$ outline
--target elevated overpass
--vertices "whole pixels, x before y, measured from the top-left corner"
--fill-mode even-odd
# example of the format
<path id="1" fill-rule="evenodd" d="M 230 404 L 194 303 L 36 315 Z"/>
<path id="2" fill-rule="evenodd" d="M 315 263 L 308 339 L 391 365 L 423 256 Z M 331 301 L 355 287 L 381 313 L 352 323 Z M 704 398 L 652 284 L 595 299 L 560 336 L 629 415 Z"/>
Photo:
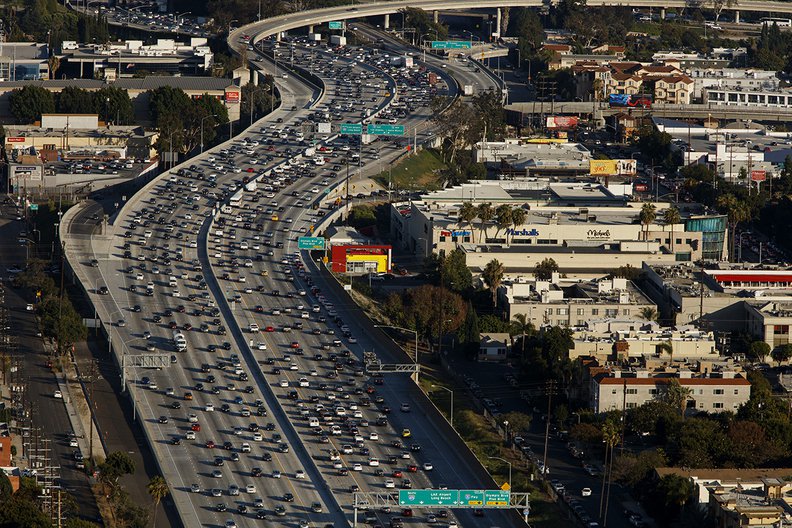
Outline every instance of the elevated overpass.
<path id="1" fill-rule="evenodd" d="M 558 0 L 399 0 L 389 2 L 377 2 L 317 9 L 287 14 L 251 23 L 234 30 L 229 34 L 228 41 L 230 47 L 239 51 L 241 47 L 246 45 L 240 39 L 243 34 L 251 35 L 253 43 L 274 34 L 306 26 L 310 27 L 331 21 L 342 20 L 350 20 L 375 16 L 385 16 L 384 27 L 389 27 L 390 22 L 389 17 L 408 7 L 417 8 L 433 12 L 437 18 L 440 11 L 449 11 L 487 8 L 496 9 L 497 22 L 496 27 L 500 27 L 500 7 L 539 7 L 557 4 Z M 587 7 L 640 7 L 657 9 L 661 11 L 670 8 L 706 8 L 710 6 L 709 2 L 693 0 L 587 0 Z M 768 0 L 739 0 L 725 6 L 723 11 L 732 11 L 735 16 L 735 21 L 739 21 L 740 12 L 768 13 L 792 15 L 792 2 Z"/>
<path id="2" fill-rule="evenodd" d="M 792 108 L 775 108 L 764 106 L 735 106 L 708 104 L 668 105 L 655 105 L 652 109 L 612 107 L 605 103 L 559 101 L 553 102 L 537 102 L 513 103 L 505 106 L 506 111 L 532 115 L 594 115 L 599 118 L 630 111 L 635 115 L 650 114 L 659 117 L 697 119 L 705 119 L 709 117 L 725 120 L 792 121 Z"/>

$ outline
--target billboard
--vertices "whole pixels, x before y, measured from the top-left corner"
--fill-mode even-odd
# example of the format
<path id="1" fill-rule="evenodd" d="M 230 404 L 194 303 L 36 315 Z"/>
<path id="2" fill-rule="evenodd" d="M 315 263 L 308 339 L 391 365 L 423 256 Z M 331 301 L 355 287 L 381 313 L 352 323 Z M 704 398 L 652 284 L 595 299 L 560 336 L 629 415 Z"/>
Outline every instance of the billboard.
<path id="1" fill-rule="evenodd" d="M 578 127 L 578 117 L 574 116 L 548 116 L 546 119 L 546 128 L 551 129 L 572 129 Z"/>
<path id="2" fill-rule="evenodd" d="M 230 91 L 225 93 L 225 101 L 228 103 L 238 103 L 239 101 L 240 96 L 240 92 L 234 91 Z"/>
<path id="3" fill-rule="evenodd" d="M 752 170 L 751 173 L 751 180 L 754 181 L 758 182 L 765 181 L 766 179 L 766 171 L 764 170 Z"/>
<path id="4" fill-rule="evenodd" d="M 636 174 L 637 168 L 637 161 L 633 159 L 619 159 L 617 160 L 590 160 L 590 174 L 596 176 L 631 176 Z"/>

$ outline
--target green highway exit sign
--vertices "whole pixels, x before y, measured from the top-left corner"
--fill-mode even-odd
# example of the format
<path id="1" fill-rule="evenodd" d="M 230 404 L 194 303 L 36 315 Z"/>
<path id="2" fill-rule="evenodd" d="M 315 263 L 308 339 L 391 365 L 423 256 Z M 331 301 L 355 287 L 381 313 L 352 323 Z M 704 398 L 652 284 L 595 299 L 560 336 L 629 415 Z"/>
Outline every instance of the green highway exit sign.
<path id="1" fill-rule="evenodd" d="M 468 49 L 472 47 L 472 41 L 431 41 L 431 49 Z"/>
<path id="2" fill-rule="evenodd" d="M 362 124 L 346 123 L 340 124 L 340 134 L 355 134 L 359 135 L 362 134 Z"/>
<path id="3" fill-rule="evenodd" d="M 328 25 L 330 30 L 334 30 L 343 29 L 344 25 L 344 21 L 330 21 Z"/>
<path id="4" fill-rule="evenodd" d="M 403 136 L 405 132 L 405 128 L 404 125 L 376 124 L 368 124 L 367 127 L 367 133 L 371 135 Z"/>
<path id="5" fill-rule="evenodd" d="M 453 506 L 457 504 L 459 494 L 459 490 L 439 490 L 430 489 L 426 490 L 399 490 L 399 506 Z"/>

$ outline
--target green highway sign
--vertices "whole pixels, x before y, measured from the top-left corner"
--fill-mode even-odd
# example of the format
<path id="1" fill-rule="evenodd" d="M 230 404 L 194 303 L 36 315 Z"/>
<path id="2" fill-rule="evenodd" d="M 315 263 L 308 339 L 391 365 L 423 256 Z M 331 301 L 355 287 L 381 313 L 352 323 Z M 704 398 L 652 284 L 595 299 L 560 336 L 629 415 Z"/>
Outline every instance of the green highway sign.
<path id="1" fill-rule="evenodd" d="M 484 490 L 459 490 L 459 505 L 464 506 L 478 507 L 483 506 L 484 502 Z"/>
<path id="2" fill-rule="evenodd" d="M 453 506 L 457 504 L 459 495 L 459 490 L 439 490 L 430 489 L 426 490 L 399 490 L 399 506 Z"/>
<path id="3" fill-rule="evenodd" d="M 376 124 L 368 124 L 367 127 L 367 134 L 374 135 L 402 136 L 404 135 L 405 131 L 404 125 Z"/>
<path id="4" fill-rule="evenodd" d="M 298 237 L 298 249 L 303 250 L 321 250 L 325 249 L 325 239 L 321 237 Z"/>
<path id="5" fill-rule="evenodd" d="M 355 134 L 359 135 L 363 133 L 362 124 L 344 123 L 340 125 L 340 134 Z"/>
<path id="6" fill-rule="evenodd" d="M 484 506 L 489 507 L 508 507 L 510 503 L 510 491 L 496 490 L 484 490 Z"/>
<path id="7" fill-rule="evenodd" d="M 344 28 L 344 22 L 342 21 L 331 21 L 328 23 L 329 29 L 333 30 L 342 29 Z"/>
<path id="8" fill-rule="evenodd" d="M 472 41 L 431 41 L 431 49 L 468 49 L 472 47 Z"/>
<path id="9" fill-rule="evenodd" d="M 34 203 L 32 203 L 29 205 L 29 209 L 32 211 L 37 211 L 39 207 L 38 204 Z"/>

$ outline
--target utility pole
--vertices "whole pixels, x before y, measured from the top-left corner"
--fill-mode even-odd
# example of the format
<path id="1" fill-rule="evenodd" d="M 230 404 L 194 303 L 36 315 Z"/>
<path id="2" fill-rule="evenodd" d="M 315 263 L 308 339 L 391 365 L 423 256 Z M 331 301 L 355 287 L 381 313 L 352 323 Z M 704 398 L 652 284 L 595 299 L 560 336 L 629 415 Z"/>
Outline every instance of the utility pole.
<path id="1" fill-rule="evenodd" d="M 548 400 L 548 406 L 544 444 L 542 480 L 546 480 L 547 470 L 547 457 L 549 437 L 551 419 L 552 399 L 555 389 L 555 380 L 551 380 L 547 382 L 546 393 Z"/>

